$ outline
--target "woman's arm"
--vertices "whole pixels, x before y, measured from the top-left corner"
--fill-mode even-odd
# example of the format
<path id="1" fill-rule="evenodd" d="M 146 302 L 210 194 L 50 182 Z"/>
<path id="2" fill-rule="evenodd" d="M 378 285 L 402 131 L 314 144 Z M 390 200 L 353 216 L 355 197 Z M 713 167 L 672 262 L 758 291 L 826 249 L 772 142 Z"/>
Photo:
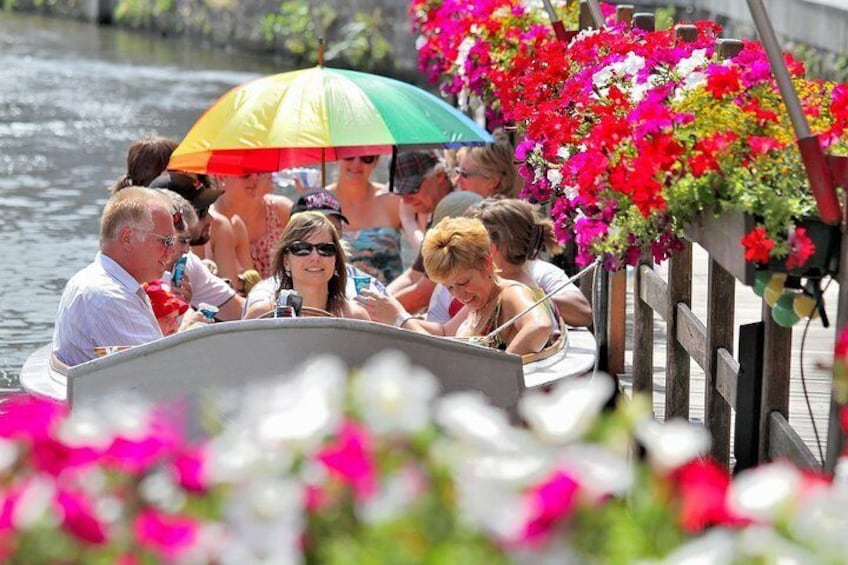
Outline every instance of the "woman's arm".
<path id="1" fill-rule="evenodd" d="M 366 310 L 372 320 L 391 325 L 399 324 L 399 327 L 413 331 L 441 336 L 454 335 L 459 322 L 454 324 L 453 333 L 450 333 L 452 320 L 446 324 L 441 324 L 425 321 L 412 317 L 397 300 L 390 296 L 386 296 L 365 288 L 361 294 L 355 298 L 356 302 Z"/>
<path id="2" fill-rule="evenodd" d="M 520 355 L 541 351 L 547 343 L 551 335 L 552 329 L 552 322 L 543 305 L 539 305 L 518 319 L 512 326 L 514 332 L 508 342 L 506 351 Z M 535 301 L 531 292 L 523 285 L 515 285 L 502 290 L 502 313 L 499 325 L 505 322 L 530 307 Z"/>
<path id="3" fill-rule="evenodd" d="M 235 249 L 235 243 L 232 225 L 229 219 L 222 215 L 211 211 L 212 217 L 211 239 L 213 259 L 218 267 L 218 276 L 223 279 L 234 281 L 238 274 L 238 270 Z"/>
<path id="4" fill-rule="evenodd" d="M 371 318 L 366 309 L 352 301 L 346 301 L 344 309 L 344 317 L 352 319 L 358 319 L 360 320 L 371 321 Z"/>

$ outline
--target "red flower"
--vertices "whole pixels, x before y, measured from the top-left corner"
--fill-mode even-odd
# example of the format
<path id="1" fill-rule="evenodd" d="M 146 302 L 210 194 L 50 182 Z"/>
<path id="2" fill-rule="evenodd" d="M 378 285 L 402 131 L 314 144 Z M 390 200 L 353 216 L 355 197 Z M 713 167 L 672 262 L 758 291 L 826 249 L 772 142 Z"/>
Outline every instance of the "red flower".
<path id="1" fill-rule="evenodd" d="M 726 496 L 730 481 L 727 471 L 710 460 L 695 460 L 674 471 L 672 478 L 677 484 L 679 492 L 680 508 L 680 514 L 679 519 L 684 530 L 691 533 L 697 533 L 712 525 L 725 525 L 737 523 L 738 520 L 726 506 Z"/>
<path id="2" fill-rule="evenodd" d="M 784 144 L 781 142 L 770 137 L 764 136 L 756 136 L 750 135 L 747 139 L 749 145 L 753 153 L 757 155 L 764 155 L 770 151 L 770 150 L 783 148 Z"/>
<path id="3" fill-rule="evenodd" d="M 807 236 L 805 227 L 798 227 L 791 231 L 788 238 L 789 254 L 786 260 L 785 265 L 787 269 L 793 269 L 803 267 L 807 262 L 815 253 L 815 245 L 811 239 Z"/>
<path id="4" fill-rule="evenodd" d="M 775 242 L 767 236 L 765 227 L 757 227 L 741 239 L 741 243 L 745 248 L 745 257 L 746 261 L 758 263 L 767 263 L 769 260 L 770 253 L 775 246 Z"/>
<path id="5" fill-rule="evenodd" d="M 729 94 L 736 94 L 741 88 L 738 68 L 731 66 L 717 65 L 713 64 L 708 67 L 707 72 L 707 82 L 706 89 L 716 98 L 722 98 Z"/>

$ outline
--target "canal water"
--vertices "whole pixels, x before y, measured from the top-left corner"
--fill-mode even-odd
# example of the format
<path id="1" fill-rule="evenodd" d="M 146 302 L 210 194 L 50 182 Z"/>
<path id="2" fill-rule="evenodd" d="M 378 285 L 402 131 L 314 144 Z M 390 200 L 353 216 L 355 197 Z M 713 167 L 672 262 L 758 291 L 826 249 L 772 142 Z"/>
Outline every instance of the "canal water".
<path id="1" fill-rule="evenodd" d="M 114 30 L 87 24 L 0 12 L 0 387 L 16 386 L 21 366 L 32 351 L 50 341 L 58 300 L 67 279 L 92 260 L 96 252 L 99 215 L 107 197 L 107 187 L 124 172 L 127 146 L 141 136 L 154 133 L 180 139 L 207 106 L 232 86 L 260 75 L 288 70 L 280 61 L 193 47 L 186 43 Z"/>

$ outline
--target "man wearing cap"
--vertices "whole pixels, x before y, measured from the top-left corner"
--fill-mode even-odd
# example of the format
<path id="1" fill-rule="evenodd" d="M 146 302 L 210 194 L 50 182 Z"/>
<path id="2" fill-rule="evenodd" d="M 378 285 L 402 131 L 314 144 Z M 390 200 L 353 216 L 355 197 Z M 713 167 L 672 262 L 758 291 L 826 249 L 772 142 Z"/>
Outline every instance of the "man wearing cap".
<path id="1" fill-rule="evenodd" d="M 309 211 L 322 213 L 332 222 L 338 233 L 340 238 L 344 231 L 344 224 L 350 223 L 343 214 L 340 203 L 333 192 L 321 189 L 306 192 L 300 195 L 291 208 L 291 216 L 301 212 Z M 260 281 L 253 286 L 248 295 L 245 307 L 244 318 L 259 317 L 266 312 L 265 305 L 273 302 L 274 293 L 279 286 L 279 281 L 273 276 Z M 357 280 L 362 281 L 368 288 L 384 295 L 388 294 L 386 289 L 380 281 L 351 264 L 346 264 L 347 277 L 346 296 L 350 299 L 358 295 Z"/>
<path id="2" fill-rule="evenodd" d="M 228 284 L 222 279 L 212 274 L 199 257 L 190 250 L 186 255 L 185 275 L 191 286 L 191 304 L 195 309 L 202 303 L 210 304 L 219 308 L 215 318 L 226 321 L 240 319 L 245 300 Z M 169 190 L 185 198 L 192 206 L 197 214 L 199 222 L 191 230 L 191 245 L 204 245 L 209 239 L 211 220 L 208 209 L 224 191 L 209 186 L 203 177 L 187 173 L 169 171 L 162 174 L 150 183 L 151 188 Z M 167 265 L 167 270 L 172 272 L 174 263 L 179 257 L 173 257 L 171 263 Z"/>
<path id="3" fill-rule="evenodd" d="M 421 151 L 399 153 L 396 162 L 393 190 L 401 196 L 405 205 L 413 209 L 417 214 L 430 216 L 443 198 L 452 192 L 454 188 L 447 173 L 445 165 L 433 152 Z M 388 292 L 402 303 L 408 311 L 415 312 L 427 307 L 435 286 L 424 274 L 423 259 L 419 250 L 418 256 L 414 264 L 388 285 Z"/>
<path id="4" fill-rule="evenodd" d="M 157 191 L 139 187 L 128 187 L 112 195 L 107 203 L 101 217 L 99 242 L 100 250 L 92 263 L 77 273 L 68 281 L 61 297 L 54 330 L 52 352 L 65 365 L 76 365 L 97 357 L 96 348 L 108 346 L 131 346 L 147 343 L 163 336 L 142 283 L 159 278 L 164 268 L 171 261 L 176 240 L 170 201 Z M 202 316 L 185 315 L 180 330 L 202 321 Z"/>

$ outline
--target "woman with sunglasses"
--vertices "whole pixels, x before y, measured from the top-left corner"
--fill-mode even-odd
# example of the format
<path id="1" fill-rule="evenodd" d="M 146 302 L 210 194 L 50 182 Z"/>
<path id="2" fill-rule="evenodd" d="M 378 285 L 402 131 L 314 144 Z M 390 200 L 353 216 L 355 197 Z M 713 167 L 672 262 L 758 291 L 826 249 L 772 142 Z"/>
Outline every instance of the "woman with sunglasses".
<path id="1" fill-rule="evenodd" d="M 509 198 L 517 197 L 523 184 L 514 166 L 514 148 L 502 130 L 494 132 L 495 143 L 484 146 L 459 148 L 457 155 L 458 166 L 454 171 L 454 184 L 461 190 L 474 192 L 486 198 L 498 195 Z"/>
<path id="2" fill-rule="evenodd" d="M 343 235 L 348 247 L 350 263 L 376 278 L 385 284 L 395 279 L 403 270 L 401 255 L 401 240 L 402 234 L 400 212 L 401 199 L 397 195 L 389 193 L 386 186 L 372 181 L 371 177 L 378 163 L 376 154 L 343 159 L 339 162 L 337 182 L 327 188 L 334 192 L 350 222 Z"/>
<path id="3" fill-rule="evenodd" d="M 302 212 L 293 216 L 282 235 L 274 255 L 274 291 L 268 292 L 269 285 L 257 284 L 248 296 L 245 318 L 256 318 L 264 316 L 274 310 L 278 296 L 287 290 L 295 290 L 303 298 L 303 306 L 327 312 L 336 317 L 371 320 L 366 311 L 360 306 L 347 300 L 345 292 L 347 282 L 345 258 L 337 232 L 331 221 L 323 214 L 316 212 Z"/>

